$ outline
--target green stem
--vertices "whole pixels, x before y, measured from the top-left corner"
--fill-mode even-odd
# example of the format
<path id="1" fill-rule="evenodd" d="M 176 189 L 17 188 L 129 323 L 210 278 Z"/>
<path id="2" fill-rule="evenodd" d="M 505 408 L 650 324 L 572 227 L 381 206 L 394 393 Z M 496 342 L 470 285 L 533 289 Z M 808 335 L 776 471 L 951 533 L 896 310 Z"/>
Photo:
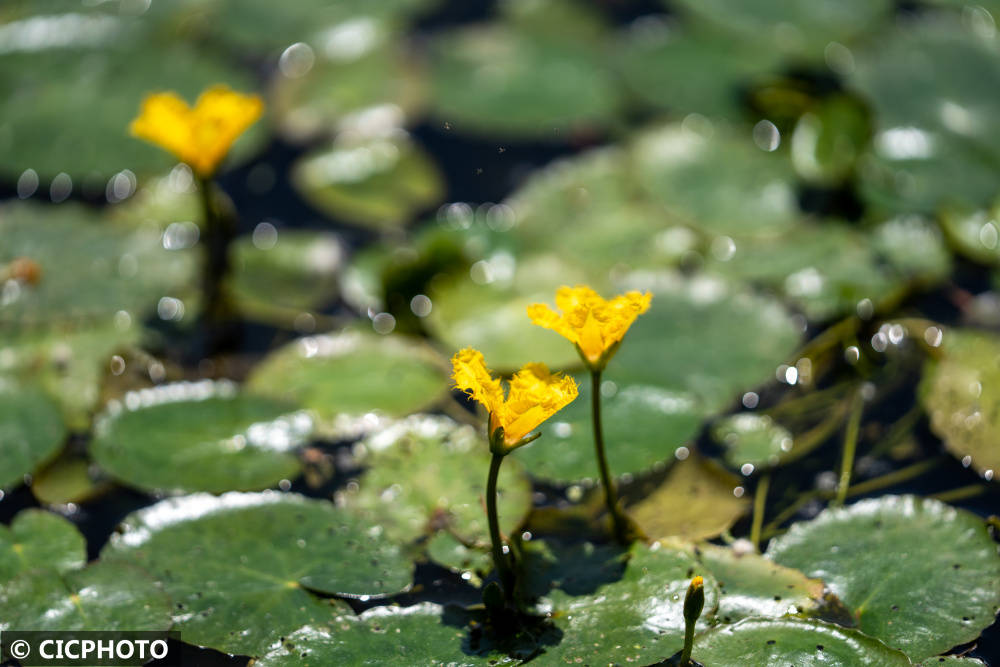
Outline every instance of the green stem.
<path id="1" fill-rule="evenodd" d="M 766 504 L 766 497 L 768 492 L 770 481 L 770 473 L 764 473 L 760 478 L 757 485 L 755 493 L 752 525 L 750 538 L 755 550 L 759 550 L 759 546 Z"/>
<path id="2" fill-rule="evenodd" d="M 509 602 L 513 600 L 515 579 L 513 571 L 509 565 L 509 561 L 503 550 L 503 546 L 499 528 L 497 506 L 497 485 L 500 467 L 504 455 L 493 453 L 488 477 L 486 502 L 494 565 L 503 586 L 505 599 Z"/>
<path id="3" fill-rule="evenodd" d="M 611 518 L 616 539 L 623 544 L 628 544 L 628 534 L 627 525 L 618 507 L 614 482 L 607 463 L 601 418 L 600 394 L 601 372 L 596 370 L 591 370 L 591 387 L 592 417 L 596 456 L 604 492 L 607 509 Z"/>
<path id="4" fill-rule="evenodd" d="M 843 454 L 840 477 L 834 506 L 842 506 L 846 499 L 850 483 L 856 451 L 861 417 L 863 410 L 864 402 L 860 392 L 856 396 L 852 408 L 845 435 Z"/>
<path id="5" fill-rule="evenodd" d="M 226 335 L 224 326 L 230 315 L 223 289 L 224 282 L 229 269 L 229 246 L 235 232 L 233 222 L 228 216 L 220 215 L 214 200 L 214 183 L 210 178 L 198 177 L 198 185 L 204 222 L 203 228 L 205 253 L 205 262 L 202 274 L 202 311 L 206 326 L 207 346 L 206 352 L 210 355 L 217 354 L 224 347 Z"/>
<path id="6" fill-rule="evenodd" d="M 930 497 L 943 502 L 953 502 L 977 496 L 983 493 L 987 490 L 986 486 L 979 484 L 973 484 L 961 487 L 933 494 Z"/>
<path id="7" fill-rule="evenodd" d="M 680 667 L 691 667 L 691 655 L 693 647 L 693 642 L 695 630 L 695 626 L 692 622 L 685 625 L 685 633 L 683 649 L 679 663 Z"/>

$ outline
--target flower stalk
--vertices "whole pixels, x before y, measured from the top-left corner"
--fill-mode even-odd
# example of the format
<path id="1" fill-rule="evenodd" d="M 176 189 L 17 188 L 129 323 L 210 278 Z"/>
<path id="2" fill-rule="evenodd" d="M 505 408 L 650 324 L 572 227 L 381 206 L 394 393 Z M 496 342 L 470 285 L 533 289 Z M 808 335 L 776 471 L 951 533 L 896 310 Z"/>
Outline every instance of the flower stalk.
<path id="1" fill-rule="evenodd" d="M 504 553 L 503 541 L 500 532 L 497 505 L 497 487 L 500 468 L 504 455 L 493 452 L 487 480 L 487 491 L 486 502 L 494 565 L 501 583 L 505 599 L 508 603 L 512 602 L 516 583 L 515 574 L 508 555 Z"/>
<path id="2" fill-rule="evenodd" d="M 617 501 L 617 494 L 613 478 L 610 473 L 605 450 L 601 412 L 600 390 L 601 380 L 601 370 L 591 370 L 591 399 L 595 449 L 607 509 L 611 518 L 614 535 L 621 544 L 628 544 L 628 522 L 621 511 Z"/>
<path id="3" fill-rule="evenodd" d="M 703 610 L 705 598 L 703 577 L 697 576 L 692 579 L 685 598 L 683 612 L 685 623 L 685 630 L 684 645 L 679 663 L 681 667 L 688 667 L 692 666 L 691 657 L 696 623 Z"/>

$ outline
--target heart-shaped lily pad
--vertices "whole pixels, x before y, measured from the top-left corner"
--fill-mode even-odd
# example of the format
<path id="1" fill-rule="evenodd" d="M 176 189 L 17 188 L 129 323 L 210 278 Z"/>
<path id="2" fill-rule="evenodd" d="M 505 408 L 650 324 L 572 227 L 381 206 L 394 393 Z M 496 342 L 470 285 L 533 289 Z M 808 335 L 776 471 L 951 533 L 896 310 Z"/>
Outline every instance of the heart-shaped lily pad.
<path id="1" fill-rule="evenodd" d="M 427 664 L 444 664 L 455 667 L 470 667 L 485 665 L 520 664 L 518 660 L 510 660 L 499 654 L 478 655 L 470 643 L 466 633 L 464 615 L 457 613 L 451 614 L 441 605 L 425 602 L 409 607 L 374 607 L 357 616 L 340 616 L 333 620 L 329 629 L 306 626 L 296 631 L 254 663 L 258 667 L 324 667 L 328 665 L 381 665 L 405 667 Z"/>
<path id="2" fill-rule="evenodd" d="M 782 566 L 753 552 L 741 553 L 734 549 L 705 543 L 699 546 L 696 553 L 701 563 L 718 582 L 721 593 L 716 617 L 724 623 L 732 623 L 747 617 L 776 617 L 811 613 L 819 607 L 823 599 L 824 587 L 822 580 L 808 578 L 800 571 Z"/>
<path id="3" fill-rule="evenodd" d="M 1000 54 L 992 34 L 985 35 L 954 17 L 940 14 L 907 21 L 882 36 L 855 56 L 856 67 L 849 78 L 850 85 L 872 103 L 878 127 L 870 159 L 863 167 L 862 191 L 874 203 L 897 210 L 933 212 L 940 204 L 955 203 L 982 207 L 996 195 L 996 161 L 1000 153 L 1000 123 L 1000 94 L 992 87 L 982 87 L 982 82 L 1000 79 Z"/>
<path id="4" fill-rule="evenodd" d="M 682 648 L 684 632 L 683 606 L 685 593 L 693 576 L 704 572 L 690 552 L 658 546 L 635 545 L 623 576 L 619 581 L 601 586 L 591 594 L 572 596 L 559 589 L 553 591 L 548 598 L 556 625 L 563 631 L 562 642 L 546 649 L 541 659 L 547 664 L 572 664 L 576 662 L 592 664 L 650 664 L 665 660 Z M 718 585 L 705 573 L 705 607 L 698 628 L 706 628 L 718 604 Z"/>
<path id="5" fill-rule="evenodd" d="M 888 0 L 758 0 L 750 2 L 735 0 L 679 0 L 680 8 L 694 17 L 731 33 L 733 39 L 752 42 L 760 48 L 766 48 L 794 56 L 815 58 L 822 55 L 824 47 L 831 42 L 845 43 L 862 34 L 870 31 L 891 16 L 894 5 Z"/>
<path id="6" fill-rule="evenodd" d="M 298 230 L 291 231 L 281 230 L 276 238 L 241 237 L 230 246 L 230 259 L 231 269 L 228 288 L 241 312 L 261 320 L 282 322 L 293 321 L 295 316 L 301 312 L 320 308 L 335 299 L 338 289 L 338 274 L 344 251 L 337 237 L 332 234 Z"/>
<path id="7" fill-rule="evenodd" d="M 674 537 L 690 540 L 710 539 L 727 530 L 748 508 L 748 500 L 743 498 L 740 479 L 730 474 L 713 462 L 689 452 L 685 459 L 674 463 L 663 482 L 639 502 L 628 508 L 629 514 L 650 539 Z"/>
<path id="8" fill-rule="evenodd" d="M 709 415 L 724 408 L 743 392 L 773 377 L 774 370 L 792 355 L 799 343 L 800 328 L 777 301 L 740 290 L 720 280 L 703 277 L 688 279 L 672 273 L 638 273 L 624 279 L 624 287 L 653 291 L 651 309 L 636 320 L 604 373 L 605 378 L 621 386 L 636 384 L 655 386 L 696 397 L 703 414 Z M 672 448 L 682 443 L 664 443 Z"/>
<path id="9" fill-rule="evenodd" d="M 556 2 L 544 3 L 514 2 L 506 5 L 507 13 L 520 11 L 529 14 L 491 25 L 465 27 L 441 33 L 430 42 L 430 102 L 432 111 L 441 121 L 458 130 L 566 142 L 575 131 L 610 124 L 618 112 L 620 95 L 602 56 L 605 36 L 601 27 L 590 20 L 582 6 Z"/>
<path id="10" fill-rule="evenodd" d="M 25 572 L 0 588 L 0 608 L 4 609 L 0 630 L 107 631 L 143 631 L 166 630 L 172 625 L 169 598 L 142 569 L 118 563 L 96 562 L 86 567 L 65 572 L 44 569 Z"/>
<path id="11" fill-rule="evenodd" d="M 403 416 L 433 404 L 444 396 L 448 388 L 445 363 L 432 349 L 418 342 L 396 334 L 380 336 L 352 331 L 337 334 L 303 338 L 274 352 L 255 368 L 248 380 L 247 387 L 260 394 L 291 401 L 311 410 L 327 425 L 339 415 L 357 415 L 377 411 L 392 416 Z"/>
<path id="12" fill-rule="evenodd" d="M 434 308 L 425 321 L 433 334 L 453 350 L 474 347 L 482 352 L 489 366 L 498 371 L 516 370 L 526 363 L 542 361 L 554 369 L 578 363 L 578 356 L 571 343 L 552 332 L 532 324 L 526 313 L 527 306 L 537 302 L 551 302 L 558 287 L 585 281 L 583 271 L 556 255 L 535 255 L 516 259 L 510 252 L 500 251 L 473 265 L 468 275 L 456 276 L 435 285 L 430 295 Z"/>
<path id="13" fill-rule="evenodd" d="M 233 383 L 204 381 L 192 383 L 177 383 L 127 393 L 122 402 L 113 403 L 97 421 L 91 451 L 96 462 L 113 476 L 131 485 L 150 491 L 197 491 L 258 490 L 297 476 L 300 468 L 295 449 L 307 441 L 312 431 L 312 420 L 308 414 L 287 403 L 250 395 L 239 395 Z"/>
<path id="14" fill-rule="evenodd" d="M 650 469 L 656 464 L 672 457 L 675 450 L 696 435 L 702 420 L 700 407 L 693 396 L 656 387 L 639 385 L 618 386 L 610 379 L 601 387 L 602 419 L 609 466 L 614 475 L 634 474 Z M 590 376 L 576 376 L 580 394 L 576 399 L 542 425 L 542 438 L 516 452 L 514 456 L 525 463 L 533 476 L 564 483 L 597 478 L 598 473 L 592 426 Z"/>
<path id="15" fill-rule="evenodd" d="M 772 49 L 763 49 L 741 40 L 736 40 L 714 31 L 696 30 L 654 17 L 643 17 L 635 22 L 622 37 L 621 46 L 617 52 L 618 66 L 631 92 L 648 105 L 682 114 L 697 113 L 712 117 L 739 118 L 743 112 L 742 95 L 745 89 L 776 71 L 780 65 L 780 54 Z"/>
<path id="16" fill-rule="evenodd" d="M 974 640 L 982 630 L 992 624 L 1000 607 L 1000 555 L 982 519 L 937 501 L 910 496 L 887 496 L 860 502 L 845 508 L 827 509 L 814 520 L 793 525 L 788 532 L 770 542 L 766 556 L 781 564 L 799 569 L 807 575 L 818 577 L 852 610 L 861 631 L 901 650 L 916 661 L 940 653 L 958 644 Z"/>
<path id="17" fill-rule="evenodd" d="M 683 125 L 669 125 L 639 134 L 632 143 L 639 181 L 653 199 L 661 203 L 671 218 L 714 234 L 725 234 L 733 237 L 766 234 L 777 234 L 792 228 L 799 216 L 792 168 L 783 156 L 761 149 L 755 144 L 749 127 L 740 132 L 718 127 L 711 129 L 690 127 Z"/>
<path id="18" fill-rule="evenodd" d="M 940 358 L 928 362 L 922 382 L 919 397 L 930 419 L 931 428 L 943 439 L 948 450 L 981 473 L 990 477 L 1000 472 L 1000 425 L 997 408 L 1000 403 L 1000 396 L 997 392 L 1000 380 L 1000 338 L 989 333 L 950 328 L 944 335 Z"/>
<path id="19" fill-rule="evenodd" d="M 231 492 L 218 497 L 197 494 L 161 502 L 130 515 L 102 552 L 102 558 L 115 564 L 132 563 L 148 571 L 177 604 L 174 621 L 188 642 L 238 654 L 259 655 L 276 641 L 304 625 L 325 625 L 343 604 L 315 596 L 310 590 L 345 596 L 383 595 L 398 592 L 410 584 L 412 565 L 399 549 L 357 516 L 330 503 L 276 492 L 245 494 Z"/>
<path id="20" fill-rule="evenodd" d="M 82 568 L 86 562 L 86 548 L 85 539 L 71 522 L 54 513 L 36 509 L 26 509 L 17 514 L 10 526 L 0 526 L 0 583 L 5 583 L 20 573 L 39 567 L 44 567 L 59 573 Z"/>
<path id="21" fill-rule="evenodd" d="M 846 225 L 830 221 L 819 225 L 799 225 L 795 231 L 778 238 L 735 239 L 725 255 L 710 259 L 709 269 L 736 281 L 747 281 L 778 290 L 792 303 L 802 309 L 811 320 L 823 320 L 852 311 L 860 300 L 868 298 L 876 304 L 898 285 L 893 276 L 883 268 L 868 239 Z"/>
<path id="22" fill-rule="evenodd" d="M 58 403 L 67 426 L 72 430 L 85 431 L 90 427 L 92 413 L 99 399 L 101 381 L 107 373 L 112 355 L 117 349 L 130 347 L 137 342 L 141 329 L 127 314 L 106 319 L 82 327 L 54 327 L 39 331 L 29 329 L 5 333 L 5 352 L 0 357 L 0 373 L 39 384 Z M 57 422 L 49 421 L 49 428 Z"/>
<path id="23" fill-rule="evenodd" d="M 800 667 L 906 667 L 912 664 L 904 654 L 890 648 L 881 642 L 858 631 L 819 621 L 795 619 L 765 619 L 749 618 L 732 625 L 721 625 L 696 638 L 692 658 L 705 665 L 728 665 L 743 664 L 766 665 L 793 665 Z"/>
<path id="24" fill-rule="evenodd" d="M 712 429 L 712 436 L 724 449 L 724 458 L 729 465 L 735 468 L 739 468 L 748 463 L 756 468 L 765 467 L 772 467 L 778 464 L 783 456 L 792 451 L 794 441 L 790 431 L 774 421 L 770 416 L 748 412 L 727 417 L 716 423 Z"/>
<path id="25" fill-rule="evenodd" d="M 0 488 L 12 487 L 20 483 L 24 475 L 32 472 L 42 463 L 54 456 L 61 448 L 66 439 L 67 430 L 58 406 L 38 386 L 22 385 L 0 374 L 0 471 Z"/>
<path id="26" fill-rule="evenodd" d="M 5 240 L 0 253 L 0 266 L 18 259 L 33 262 L 38 274 L 24 280 L 9 281 L 0 311 L 0 324 L 39 325 L 110 317 L 123 310 L 141 318 L 154 309 L 160 297 L 179 294 L 194 276 L 195 256 L 187 249 L 170 250 L 163 242 L 159 228 L 153 225 L 129 228 L 123 225 L 111 225 L 91 210 L 77 204 L 43 205 L 31 202 L 6 204 L 0 212 L 0 234 Z"/>
<path id="27" fill-rule="evenodd" d="M 298 191 L 315 206 L 335 219 L 378 229 L 398 228 L 410 221 L 414 214 L 438 204 L 444 196 L 443 179 L 432 159 L 400 129 L 393 134 L 369 138 L 352 134 L 341 135 L 330 148 L 310 153 L 293 166 L 292 179 Z"/>
<path id="28" fill-rule="evenodd" d="M 460 426 L 446 417 L 415 415 L 366 437 L 359 447 L 363 454 L 360 462 L 369 467 L 359 480 L 357 488 L 346 491 L 342 497 L 344 503 L 382 528 L 390 539 L 400 542 L 410 542 L 425 534 L 444 529 L 461 536 L 466 543 L 488 545 L 488 526 L 483 501 L 490 456 L 484 434 L 469 426 Z M 501 531 L 511 535 L 525 518 L 532 505 L 531 486 L 519 461 L 509 457 L 501 468 L 498 507 Z"/>

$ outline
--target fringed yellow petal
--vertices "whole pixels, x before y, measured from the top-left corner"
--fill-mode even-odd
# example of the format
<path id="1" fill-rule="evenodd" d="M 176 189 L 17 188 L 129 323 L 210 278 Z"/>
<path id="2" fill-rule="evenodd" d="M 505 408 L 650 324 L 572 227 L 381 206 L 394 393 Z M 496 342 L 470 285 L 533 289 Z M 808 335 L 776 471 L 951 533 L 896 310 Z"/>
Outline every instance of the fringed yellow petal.
<path id="1" fill-rule="evenodd" d="M 558 289 L 554 299 L 561 313 L 557 313 L 544 304 L 535 304 L 529 307 L 528 314 L 534 323 L 559 333 L 577 346 L 584 357 L 592 366 L 600 367 L 608 358 L 637 317 L 648 310 L 652 298 L 650 294 L 631 291 L 607 301 L 588 286 L 581 285 L 574 287 L 565 286 Z"/>
<path id="2" fill-rule="evenodd" d="M 481 352 L 471 348 L 466 348 L 455 354 L 452 359 L 453 373 L 452 377 L 455 383 L 456 388 L 465 392 L 471 397 L 483 405 L 491 413 L 499 413 L 504 403 L 504 395 L 500 379 L 492 377 Z"/>
<path id="3" fill-rule="evenodd" d="M 143 101 L 139 116 L 130 124 L 130 131 L 133 135 L 160 146 L 191 166 L 201 177 L 210 177 L 228 153 L 232 145 L 243 132 L 259 118 L 263 111 L 263 103 L 257 95 L 244 95 L 220 85 L 208 89 L 201 94 L 193 108 L 177 94 L 169 92 L 151 94 Z"/>

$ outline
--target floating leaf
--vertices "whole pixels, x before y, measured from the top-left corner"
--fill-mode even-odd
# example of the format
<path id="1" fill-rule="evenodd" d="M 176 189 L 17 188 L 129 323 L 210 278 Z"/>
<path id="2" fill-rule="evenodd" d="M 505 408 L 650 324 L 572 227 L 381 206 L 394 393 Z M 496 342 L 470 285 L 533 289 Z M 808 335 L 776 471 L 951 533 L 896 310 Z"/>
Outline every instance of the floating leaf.
<path id="1" fill-rule="evenodd" d="M 552 368 L 564 367 L 579 362 L 574 347 L 552 332 L 532 324 L 526 313 L 527 306 L 537 302 L 550 302 L 558 286 L 585 281 L 582 272 L 566 263 L 557 255 L 539 255 L 516 259 L 509 252 L 501 251 L 473 265 L 469 276 L 457 276 L 435 285 L 430 297 L 434 306 L 426 321 L 430 331 L 453 351 L 472 346 L 481 351 L 492 368 L 501 371 L 516 369 L 527 363 L 542 360 Z"/>
<path id="2" fill-rule="evenodd" d="M 524 560 L 522 567 L 524 579 L 521 584 L 525 592 L 532 597 L 541 597 L 556 589 L 568 595 L 586 595 L 594 593 L 602 586 L 615 583 L 621 579 L 630 558 L 629 550 L 616 543 L 596 544 L 588 541 L 567 543 L 534 540 L 522 543 L 521 548 Z"/>
<path id="3" fill-rule="evenodd" d="M 753 2 L 742 2 L 738 0 L 679 0 L 680 8 L 691 16 L 731 33 L 733 39 L 750 41 L 760 48 L 768 48 L 794 56 L 815 58 L 822 55 L 824 47 L 831 42 L 844 43 L 867 32 L 892 17 L 893 4 L 888 0 L 763 0 Z"/>
<path id="4" fill-rule="evenodd" d="M 47 511 L 29 508 L 19 512 L 9 526 L 0 526 L 0 583 L 4 584 L 20 573 L 43 567 L 60 574 L 83 567 L 87 560 L 85 539 L 72 523 L 58 515 Z"/>
<path id="5" fill-rule="evenodd" d="M 740 479 L 729 474 L 710 461 L 704 459 L 692 452 L 688 457 L 673 464 L 664 481 L 646 497 L 627 510 L 629 514 L 650 539 L 676 537 L 688 540 L 702 540 L 717 536 L 729 528 L 748 509 L 748 501 L 733 494 L 740 483 Z"/>
<path id="6" fill-rule="evenodd" d="M 870 115 L 865 105 L 857 98 L 845 95 L 836 95 L 825 99 L 798 119 L 791 137 L 790 157 L 797 173 L 808 181 L 829 186 L 838 186 L 853 174 L 858 159 L 870 141 L 872 131 Z"/>
<path id="7" fill-rule="evenodd" d="M 301 467 L 294 450 L 308 440 L 312 430 L 312 419 L 293 405 L 251 395 L 239 395 L 232 383 L 204 381 L 194 383 L 178 383 L 130 392 L 124 398 L 124 405 L 115 402 L 97 421 L 91 451 L 96 462 L 113 476 L 131 485 L 150 491 L 200 491 L 255 490 L 269 487 L 281 480 L 296 478 Z"/>
<path id="8" fill-rule="evenodd" d="M 606 390 L 602 389 L 602 420 L 610 470 L 615 476 L 640 473 L 673 456 L 675 450 L 695 436 L 700 428 L 702 417 L 700 406 L 693 396 L 656 387 L 637 385 L 617 386 L 613 381 L 607 381 Z M 534 476 L 563 483 L 598 478 L 592 427 L 590 376 L 581 375 L 576 377 L 580 396 L 540 427 L 543 435 L 539 440 L 517 451 L 513 456 L 523 461 Z"/>
<path id="9" fill-rule="evenodd" d="M 546 648 L 543 659 L 547 664 L 582 663 L 649 664 L 665 660 L 682 648 L 684 631 L 683 600 L 692 576 L 702 573 L 702 568 L 687 551 L 635 545 L 622 579 L 602 586 L 591 594 L 574 596 L 558 589 L 549 595 L 555 623 L 564 632 L 560 644 Z M 699 629 L 707 626 L 718 603 L 718 588 L 711 576 L 705 576 L 705 610 L 699 622 Z"/>
<path id="10" fill-rule="evenodd" d="M 879 224 L 871 233 L 871 243 L 880 256 L 885 259 L 898 275 L 925 284 L 934 284 L 942 281 L 950 275 L 952 270 L 952 257 L 938 226 L 926 219 L 914 216 L 900 216 Z"/>
<path id="11" fill-rule="evenodd" d="M 334 234 L 296 230 L 292 231 L 280 230 L 276 240 L 255 241 L 249 237 L 238 238 L 230 247 L 231 274 L 228 289 L 241 313 L 266 321 L 291 322 L 301 312 L 317 309 L 334 300 L 338 290 L 338 274 L 344 250 Z"/>
<path id="12" fill-rule="evenodd" d="M 639 183 L 652 198 L 661 203 L 671 219 L 714 234 L 726 234 L 734 237 L 781 233 L 791 228 L 800 216 L 796 199 L 794 176 L 788 163 L 782 156 L 756 147 L 749 129 L 738 134 L 720 127 L 696 130 L 682 125 L 669 125 L 639 134 L 632 143 Z"/>
<path id="13" fill-rule="evenodd" d="M 690 279 L 671 273 L 638 273 L 624 279 L 625 287 L 651 290 L 654 294 L 650 310 L 635 321 L 603 376 L 620 387 L 635 384 L 649 385 L 695 397 L 703 414 L 710 415 L 725 408 L 743 392 L 772 378 L 775 368 L 791 356 L 799 344 L 800 328 L 778 302 L 737 289 L 719 280 L 702 277 Z M 682 443 L 664 443 L 667 452 Z"/>
<path id="14" fill-rule="evenodd" d="M 368 453 L 361 460 L 369 468 L 359 479 L 357 490 L 349 490 L 343 496 L 344 503 L 382 528 L 390 539 L 400 542 L 410 542 L 425 534 L 446 528 L 469 543 L 487 545 L 489 539 L 486 513 L 483 504 L 487 473 L 491 458 L 485 436 L 470 426 L 460 426 L 446 417 L 415 415 L 371 434 L 362 442 L 360 448 Z M 531 486 L 519 461 L 510 458 L 501 469 L 498 507 L 501 531 L 505 534 L 513 534 L 532 507 Z"/>
<path id="15" fill-rule="evenodd" d="M 299 192 L 315 206 L 334 218 L 355 224 L 382 229 L 398 228 L 410 221 L 414 214 L 439 203 L 444 196 L 443 179 L 432 159 L 400 130 L 392 136 L 368 138 L 350 134 L 340 135 L 330 149 L 310 153 L 293 166 L 292 179 Z"/>
<path id="16" fill-rule="evenodd" d="M 635 21 L 621 39 L 621 45 L 617 52 L 618 66 L 631 92 L 644 102 L 654 107 L 683 114 L 697 113 L 712 117 L 739 118 L 743 113 L 742 96 L 745 90 L 778 70 L 781 56 L 774 49 L 765 49 L 715 32 L 681 27 L 672 22 L 646 16 Z"/>
<path id="17" fill-rule="evenodd" d="M 448 387 L 445 362 L 430 348 L 400 335 L 379 336 L 352 331 L 337 334 L 303 338 L 274 352 L 255 368 L 248 380 L 247 387 L 260 394 L 291 401 L 315 412 L 327 426 L 340 415 L 359 415 L 377 410 L 391 416 L 403 416 L 433 404 L 444 396 Z"/>
<path id="18" fill-rule="evenodd" d="M 194 275 L 195 257 L 186 249 L 170 250 L 164 246 L 159 228 L 153 225 L 130 229 L 122 225 L 110 225 L 89 209 L 77 204 L 43 205 L 31 202 L 5 204 L 0 211 L 0 235 L 5 239 L 0 254 L 0 266 L 21 257 L 38 264 L 39 275 L 36 283 L 16 281 L 8 282 L 3 303 L 0 307 L 0 326 L 36 326 L 112 317 L 120 310 L 141 318 L 152 311 L 161 297 L 181 292 Z"/>
<path id="19" fill-rule="evenodd" d="M 996 411 L 1000 403 L 1000 396 L 997 392 L 1000 380 L 1000 339 L 990 333 L 959 329 L 946 331 L 939 359 L 928 362 L 918 396 L 929 416 L 931 428 L 940 436 L 951 453 L 990 479 L 1000 470 L 1000 414 Z"/>
<path id="20" fill-rule="evenodd" d="M 794 524 L 787 533 L 771 541 L 766 556 L 780 563 L 820 578 L 852 610 L 861 631 L 907 653 L 914 660 L 926 658 L 975 639 L 983 629 L 992 624 L 1000 607 L 1000 560 L 996 546 L 981 519 L 937 501 L 909 496 L 888 496 L 859 502 L 846 508 L 827 509 L 812 521 Z"/>
<path id="21" fill-rule="evenodd" d="M 464 543 L 451 533 L 443 531 L 438 531 L 426 543 L 426 552 L 431 561 L 461 574 L 463 579 L 478 587 L 482 583 L 481 574 L 491 571 L 493 565 L 492 555 L 486 545 L 478 546 L 469 545 Z"/>
<path id="22" fill-rule="evenodd" d="M 778 617 L 814 612 L 822 602 L 824 590 L 823 582 L 817 579 L 809 579 L 799 571 L 781 566 L 755 553 L 738 553 L 735 549 L 705 543 L 699 546 L 696 553 L 701 563 L 718 583 L 721 591 L 717 618 L 724 623 L 731 623 L 747 617 Z"/>
<path id="23" fill-rule="evenodd" d="M 30 385 L 24 386 L 0 375 L 0 471 L 0 488 L 8 488 L 20 484 L 24 475 L 31 473 L 41 464 L 50 459 L 62 448 L 67 436 L 67 429 L 57 405 L 38 387 Z"/>
<path id="24" fill-rule="evenodd" d="M 456 667 L 513 664 L 519 663 L 496 654 L 477 655 L 466 635 L 464 618 L 459 614 L 451 614 L 439 605 L 426 602 L 409 607 L 378 607 L 370 609 L 358 616 L 340 616 L 332 620 L 331 630 L 307 626 L 296 631 L 254 663 L 258 667 L 281 667 L 286 665 L 300 667 L 359 664 L 410 666 L 420 664 L 445 664 Z"/>
<path id="25" fill-rule="evenodd" d="M 1000 225 L 997 221 L 997 212 L 994 207 L 990 209 L 971 211 L 953 207 L 944 209 L 940 217 L 941 225 L 948 239 L 958 252 L 977 262 L 989 265 L 1000 265 Z"/>
<path id="26" fill-rule="evenodd" d="M 440 33 L 430 42 L 430 103 L 432 112 L 450 127 L 469 132 L 567 142 L 574 132 L 611 124 L 619 112 L 619 93 L 602 56 L 603 36 L 600 27 L 580 24 L 581 6 L 570 12 L 566 3 L 535 3 L 509 3 L 516 8 L 537 10 L 533 19 L 458 28 Z M 556 21 L 550 13 L 558 14 Z"/>
<path id="27" fill-rule="evenodd" d="M 34 473 L 30 491 L 39 502 L 48 505 L 60 505 L 70 503 L 79 503 L 89 500 L 110 488 L 112 484 L 109 480 L 98 478 L 92 473 L 90 461 L 83 456 L 65 453 Z"/>
<path id="28" fill-rule="evenodd" d="M 413 567 L 401 551 L 353 514 L 327 502 L 274 492 L 244 494 L 232 492 L 216 497 L 201 493 L 164 501 L 130 515 L 102 552 L 102 559 L 114 564 L 133 563 L 148 571 L 178 605 L 173 620 L 188 642 L 236 654 L 259 655 L 279 639 L 306 625 L 327 624 L 333 614 L 346 608 L 342 603 L 313 595 L 309 590 L 344 596 L 386 595 L 408 587 Z"/>
<path id="29" fill-rule="evenodd" d="M 706 665 L 727 665 L 744 664 L 767 665 L 795 665 L 799 667 L 818 665 L 838 667 L 907 667 L 911 664 L 905 655 L 888 647 L 879 641 L 854 630 L 818 621 L 795 619 L 763 619 L 749 618 L 732 625 L 721 625 L 696 638 L 692 658 Z"/>
<path id="30" fill-rule="evenodd" d="M 96 562 L 86 567 L 62 573 L 44 569 L 25 572 L 0 589 L 0 608 L 4 609 L 0 630 L 38 631 L 42 630 L 65 631 L 147 631 L 166 630 L 171 627 L 170 600 L 141 569 L 118 563 Z"/>
<path id="31" fill-rule="evenodd" d="M 982 207 L 996 195 L 997 161 L 1000 157 L 1000 123 L 1000 94 L 994 89 L 980 84 L 1000 77 L 1000 55 L 991 28 L 986 32 L 961 24 L 956 17 L 930 15 L 921 20 L 910 20 L 889 31 L 855 56 L 856 67 L 849 77 L 850 85 L 872 103 L 878 127 L 872 152 L 862 171 L 861 189 L 871 202 L 890 209 L 931 213 L 941 204 L 956 203 Z"/>
<path id="32" fill-rule="evenodd" d="M 770 416 L 752 413 L 743 413 L 724 418 L 715 424 L 712 430 L 712 436 L 725 450 L 723 455 L 727 463 L 734 468 L 739 468 L 748 463 L 757 468 L 777 466 L 782 456 L 792 451 L 794 441 L 790 431 L 772 420 Z"/>

